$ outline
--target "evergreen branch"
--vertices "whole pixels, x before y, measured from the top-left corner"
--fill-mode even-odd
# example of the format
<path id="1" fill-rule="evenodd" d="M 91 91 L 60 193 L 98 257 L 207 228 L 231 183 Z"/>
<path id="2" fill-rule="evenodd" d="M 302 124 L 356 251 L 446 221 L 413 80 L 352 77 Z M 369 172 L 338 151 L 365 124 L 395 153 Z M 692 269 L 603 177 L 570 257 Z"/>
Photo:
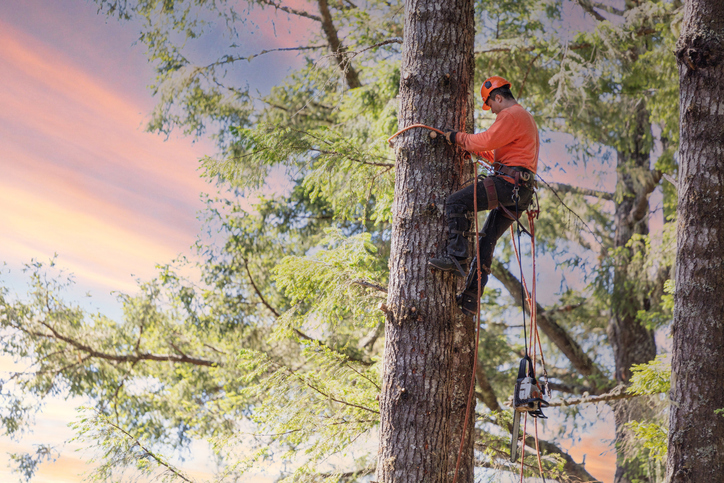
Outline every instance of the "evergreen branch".
<path id="1" fill-rule="evenodd" d="M 402 39 L 396 38 L 392 38 L 394 39 L 389 39 L 378 43 L 371 46 L 366 47 L 361 50 L 357 51 L 348 51 L 347 54 L 352 57 L 359 55 L 369 50 L 373 49 L 387 45 L 396 43 L 401 44 L 403 43 Z"/>
<path id="2" fill-rule="evenodd" d="M 140 441 L 125 430 L 112 422 L 106 418 L 102 418 L 103 423 L 107 424 L 128 438 L 144 452 L 144 456 L 149 456 L 155 460 L 157 464 L 164 467 L 173 474 L 184 481 L 189 483 L 193 483 L 193 481 L 184 476 L 182 473 L 156 455 L 155 453 L 144 446 Z"/>
<path id="3" fill-rule="evenodd" d="M 609 201 L 614 200 L 614 194 L 606 191 L 583 188 L 561 183 L 553 182 L 545 183 L 552 191 L 554 190 L 560 193 L 571 193 L 586 196 L 590 196 Z"/>
<path id="4" fill-rule="evenodd" d="M 302 10 L 298 10 L 290 7 L 283 6 L 279 3 L 275 2 L 272 0 L 258 0 L 260 4 L 265 5 L 271 6 L 286 13 L 295 15 L 313 20 L 318 22 L 322 22 L 322 19 L 319 17 Z"/>
<path id="5" fill-rule="evenodd" d="M 110 354 L 98 351 L 89 346 L 69 337 L 63 335 L 57 331 L 50 325 L 43 321 L 39 323 L 50 330 L 51 334 L 28 330 L 18 326 L 13 327 L 29 335 L 62 341 L 92 357 L 119 363 L 134 363 L 140 361 L 157 361 L 162 362 L 185 363 L 201 366 L 212 367 L 222 366 L 223 364 L 219 362 L 206 360 L 183 355 L 182 356 L 166 355 L 147 353 L 126 354 L 124 355 Z"/>
<path id="6" fill-rule="evenodd" d="M 543 53 L 544 52 L 540 52 L 530 61 L 524 77 L 519 91 L 518 92 L 518 97 L 522 97 L 527 79 L 532 67 L 535 62 Z"/>
<path id="7" fill-rule="evenodd" d="M 323 155 L 336 156 L 355 162 L 373 166 L 390 168 L 396 165 L 393 163 L 379 163 L 362 160 L 337 151 L 331 151 L 314 148 L 308 148 L 309 151 L 318 153 Z M 308 131 L 294 129 L 294 131 L 317 140 L 328 145 L 332 144 L 331 142 L 316 135 Z M 387 158 L 379 157 L 382 159 L 389 159 Z"/>
<path id="8" fill-rule="evenodd" d="M 351 370 L 366 380 L 370 383 L 377 388 L 378 391 L 381 391 L 381 387 L 378 384 L 363 373 L 357 370 L 357 369 L 350 365 L 346 361 L 345 365 Z"/>
<path id="9" fill-rule="evenodd" d="M 266 49 L 254 54 L 246 56 L 241 56 L 225 55 L 219 60 L 207 65 L 204 67 L 200 67 L 196 69 L 197 71 L 208 70 L 221 65 L 230 64 L 241 61 L 250 61 L 257 57 L 270 53 L 278 52 L 301 51 L 325 48 L 323 45 L 312 45 L 310 46 L 284 47 L 282 48 Z"/>
<path id="10" fill-rule="evenodd" d="M 493 48 L 475 52 L 475 55 L 482 54 L 519 51 L 524 52 L 531 52 L 537 48 L 541 47 L 523 47 L 519 48 L 509 47 L 495 47 Z M 574 44 L 566 46 L 567 50 L 579 50 L 586 49 L 592 47 L 591 43 L 583 42 L 585 43 Z"/>
<path id="11" fill-rule="evenodd" d="M 379 411 L 363 406 L 341 399 L 336 398 L 308 382 L 308 380 L 302 376 L 297 374 L 294 370 L 284 365 L 287 371 L 308 387 L 326 398 L 330 400 L 346 406 L 352 407 L 373 413 L 374 414 L 379 414 Z"/>
<path id="12" fill-rule="evenodd" d="M 356 362 L 365 366 L 370 366 L 374 363 L 342 352 L 330 346 L 324 342 L 318 339 L 312 337 L 303 332 L 297 328 L 292 328 L 292 331 L 299 337 L 303 339 L 317 344 L 330 350 L 343 357 L 348 361 L 352 361 Z"/>
<path id="13" fill-rule="evenodd" d="M 242 258 L 244 265 L 246 271 L 250 282 L 255 292 L 265 307 L 272 312 L 273 315 L 278 318 L 280 315 L 266 300 L 257 286 L 252 275 L 248 266 L 248 260 Z"/>
<path id="14" fill-rule="evenodd" d="M 318 149 L 310 148 L 309 151 L 316 152 L 320 154 L 338 156 L 349 160 L 355 162 L 363 164 L 368 165 L 379 167 L 393 167 L 396 166 L 392 163 L 378 163 L 374 162 L 366 161 L 343 154 L 336 151 L 330 151 Z"/>
<path id="15" fill-rule="evenodd" d="M 381 292 L 386 293 L 388 292 L 387 288 L 386 288 L 382 286 L 362 279 L 355 279 L 350 282 L 350 283 L 374 289 Z"/>
<path id="16" fill-rule="evenodd" d="M 592 395 L 585 394 L 579 398 L 575 398 L 566 400 L 562 400 L 549 403 L 549 407 L 565 407 L 577 405 L 602 402 L 606 402 L 624 399 L 630 399 L 642 396 L 638 394 L 626 393 L 626 385 L 619 385 L 607 393 L 599 395 Z"/>

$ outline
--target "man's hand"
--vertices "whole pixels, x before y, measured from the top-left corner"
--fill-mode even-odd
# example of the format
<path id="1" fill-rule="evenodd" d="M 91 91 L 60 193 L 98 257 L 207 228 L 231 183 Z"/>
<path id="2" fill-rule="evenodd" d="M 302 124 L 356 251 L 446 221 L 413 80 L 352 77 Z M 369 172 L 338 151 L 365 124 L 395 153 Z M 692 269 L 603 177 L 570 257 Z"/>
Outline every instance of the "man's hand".
<path id="1" fill-rule="evenodd" d="M 458 131 L 449 131 L 444 133 L 444 136 L 448 144 L 454 145 L 455 143 L 455 139 L 457 132 Z"/>

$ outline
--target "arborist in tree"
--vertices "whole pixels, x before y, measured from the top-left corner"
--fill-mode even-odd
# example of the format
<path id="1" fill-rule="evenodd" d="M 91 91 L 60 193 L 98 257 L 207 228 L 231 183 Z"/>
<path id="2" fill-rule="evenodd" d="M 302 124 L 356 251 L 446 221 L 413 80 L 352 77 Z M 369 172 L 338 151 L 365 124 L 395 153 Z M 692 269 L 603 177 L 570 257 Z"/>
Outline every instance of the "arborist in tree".
<path id="1" fill-rule="evenodd" d="M 518 104 L 510 89 L 511 84 L 500 76 L 493 76 L 485 81 L 481 89 L 484 110 L 490 110 L 497 116 L 492 126 L 484 132 L 475 134 L 452 131 L 444 133 L 448 142 L 485 159 L 492 163 L 494 174 L 477 181 L 477 210 L 491 210 L 479 235 L 479 246 L 482 271 L 481 291 L 487 283 L 496 242 L 521 214 L 527 209 L 533 198 L 540 143 L 537 126 L 532 115 Z M 467 234 L 470 227 L 469 214 L 474 211 L 474 184 L 470 185 L 450 195 L 446 201 L 445 212 L 448 220 L 449 234 L 445 257 L 429 259 L 429 265 L 439 270 L 454 272 L 467 279 L 466 287 L 458 298 L 458 302 L 463 312 L 473 315 L 477 313 L 477 277 L 475 264 L 471 264 L 469 275 L 464 269 L 469 259 Z"/>

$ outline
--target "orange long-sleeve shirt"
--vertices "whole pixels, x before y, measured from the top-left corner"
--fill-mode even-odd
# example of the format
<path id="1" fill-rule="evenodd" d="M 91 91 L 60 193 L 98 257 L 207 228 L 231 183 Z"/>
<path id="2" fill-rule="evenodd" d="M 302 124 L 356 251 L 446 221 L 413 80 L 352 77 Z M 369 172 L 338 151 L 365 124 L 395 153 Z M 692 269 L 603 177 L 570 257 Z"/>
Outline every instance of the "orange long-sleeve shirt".
<path id="1" fill-rule="evenodd" d="M 492 126 L 484 132 L 473 134 L 458 132 L 455 137 L 455 143 L 467 151 L 477 154 L 492 162 L 499 162 L 507 166 L 517 166 L 527 168 L 536 174 L 540 145 L 538 129 L 533 116 L 517 103 L 499 112 Z"/>

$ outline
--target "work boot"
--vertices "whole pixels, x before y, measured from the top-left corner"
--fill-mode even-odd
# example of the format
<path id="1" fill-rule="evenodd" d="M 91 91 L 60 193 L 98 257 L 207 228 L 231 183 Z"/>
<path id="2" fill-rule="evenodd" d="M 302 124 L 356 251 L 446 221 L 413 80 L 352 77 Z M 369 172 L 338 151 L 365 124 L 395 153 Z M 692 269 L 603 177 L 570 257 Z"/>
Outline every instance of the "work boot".
<path id="1" fill-rule="evenodd" d="M 463 277 L 467 276 L 466 272 L 467 258 L 460 258 L 452 256 L 444 256 L 439 258 L 433 258 L 428 260 L 428 265 L 442 271 L 455 273 L 458 276 Z"/>
<path id="2" fill-rule="evenodd" d="M 477 297 L 477 290 L 473 291 L 469 290 L 462 293 L 456 297 L 456 301 L 459 306 L 464 314 L 471 316 L 477 315 L 477 306 L 478 302 Z"/>
<path id="3" fill-rule="evenodd" d="M 477 271 L 474 258 L 473 263 L 466 282 L 466 287 L 464 291 L 456 297 L 456 301 L 463 312 L 467 315 L 477 315 L 477 300 L 478 292 L 477 288 L 478 284 L 477 275 Z M 481 289 L 480 293 L 482 293 L 488 281 L 488 275 L 484 270 L 481 274 Z"/>

